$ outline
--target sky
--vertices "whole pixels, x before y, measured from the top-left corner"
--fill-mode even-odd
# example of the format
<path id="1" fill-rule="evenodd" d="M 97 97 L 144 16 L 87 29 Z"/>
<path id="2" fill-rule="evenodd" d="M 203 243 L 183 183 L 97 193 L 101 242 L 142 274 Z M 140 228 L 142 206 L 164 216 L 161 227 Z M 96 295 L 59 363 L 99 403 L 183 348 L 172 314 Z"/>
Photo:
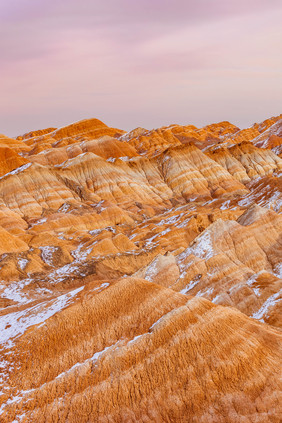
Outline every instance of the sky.
<path id="1" fill-rule="evenodd" d="M 10 136 L 16 136 L 29 131 L 53 126 L 58 127 L 86 118 L 98 118 L 110 126 L 128 130 L 140 126 L 150 129 L 174 123 L 195 125 L 200 127 L 210 123 L 227 120 L 243 128 L 272 116 L 282 114 L 282 0 L 10 0 L 0 0 L 0 133 Z"/>

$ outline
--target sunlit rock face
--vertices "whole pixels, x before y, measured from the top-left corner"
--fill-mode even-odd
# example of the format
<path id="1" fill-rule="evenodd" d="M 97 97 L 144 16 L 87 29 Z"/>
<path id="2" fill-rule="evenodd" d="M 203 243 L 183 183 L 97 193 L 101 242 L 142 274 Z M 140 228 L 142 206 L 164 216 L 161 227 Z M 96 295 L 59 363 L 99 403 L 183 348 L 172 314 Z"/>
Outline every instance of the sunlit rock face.
<path id="1" fill-rule="evenodd" d="M 97 422 L 280 423 L 282 413 L 281 385 L 278 370 L 281 366 L 282 242 L 282 129 L 280 115 L 255 124 L 251 128 L 241 129 L 226 121 L 203 127 L 173 125 L 151 130 L 137 128 L 129 132 L 111 127 L 96 119 L 84 120 L 64 127 L 35 130 L 14 139 L 0 135 L 0 366 L 1 374 L 0 422 Z"/>

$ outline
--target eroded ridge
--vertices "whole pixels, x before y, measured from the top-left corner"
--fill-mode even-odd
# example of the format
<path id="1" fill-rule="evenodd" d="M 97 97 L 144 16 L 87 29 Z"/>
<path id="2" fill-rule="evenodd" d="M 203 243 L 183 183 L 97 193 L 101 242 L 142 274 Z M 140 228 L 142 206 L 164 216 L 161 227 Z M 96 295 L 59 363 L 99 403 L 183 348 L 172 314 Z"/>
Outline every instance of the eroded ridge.
<path id="1" fill-rule="evenodd" d="M 1 375 L 0 422 L 143 422 L 280 423 L 282 414 L 281 382 L 279 376 L 281 364 L 282 230 L 282 192 L 281 175 L 282 115 L 254 124 L 251 128 L 241 129 L 226 121 L 204 127 L 172 125 L 152 130 L 137 128 L 129 132 L 110 127 L 97 119 L 88 119 L 63 127 L 32 131 L 15 139 L 0 135 L 0 367 Z"/>

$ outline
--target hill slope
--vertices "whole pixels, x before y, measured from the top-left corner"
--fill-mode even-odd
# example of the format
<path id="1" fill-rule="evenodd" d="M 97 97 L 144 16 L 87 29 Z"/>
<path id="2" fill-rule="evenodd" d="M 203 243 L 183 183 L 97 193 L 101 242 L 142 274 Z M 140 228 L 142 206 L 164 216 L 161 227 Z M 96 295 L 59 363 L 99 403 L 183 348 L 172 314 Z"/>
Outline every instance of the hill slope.
<path id="1" fill-rule="evenodd" d="M 137 128 L 129 132 L 110 127 L 96 119 L 84 120 L 58 129 L 52 128 L 32 131 L 15 139 L 0 135 L 0 278 L 0 367 L 1 375 L 0 422 L 200 422 L 204 423 L 281 422 L 281 382 L 279 378 L 281 363 L 282 246 L 281 115 L 242 130 L 226 121 L 204 127 L 172 125 L 152 130 Z"/>

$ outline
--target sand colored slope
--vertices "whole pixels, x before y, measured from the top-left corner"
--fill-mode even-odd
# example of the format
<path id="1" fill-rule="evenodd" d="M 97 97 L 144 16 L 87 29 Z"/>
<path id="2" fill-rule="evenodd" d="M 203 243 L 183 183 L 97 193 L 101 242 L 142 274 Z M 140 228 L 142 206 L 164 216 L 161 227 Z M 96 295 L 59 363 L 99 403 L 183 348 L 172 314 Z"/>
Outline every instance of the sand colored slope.
<path id="1" fill-rule="evenodd" d="M 11 391 L 14 395 L 3 409 L 2 422 L 22 417 L 22 421 L 40 422 L 58 420 L 73 422 L 139 421 L 238 422 L 245 420 L 263 422 L 279 422 L 280 408 L 280 388 L 277 370 L 280 334 L 269 327 L 263 327 L 237 311 L 221 307 L 199 298 L 188 298 L 172 291 L 139 279 L 125 279 L 107 287 L 106 281 L 98 294 L 90 285 L 77 293 L 69 301 L 74 304 L 57 311 L 57 316 L 45 320 L 45 324 L 33 327 L 16 341 L 17 351 L 22 353 L 22 357 L 11 377 Z M 36 370 L 40 365 L 40 373 Z"/>
<path id="2" fill-rule="evenodd" d="M 137 128 L 128 132 L 108 126 L 98 119 L 87 119 L 59 128 L 49 128 L 29 132 L 15 139 L 0 135 L 0 421 L 4 423 L 54 422 L 231 423 L 281 423 L 281 370 L 282 250 L 281 115 L 243 129 L 225 121 L 202 127 L 174 124 L 151 130 Z"/>

